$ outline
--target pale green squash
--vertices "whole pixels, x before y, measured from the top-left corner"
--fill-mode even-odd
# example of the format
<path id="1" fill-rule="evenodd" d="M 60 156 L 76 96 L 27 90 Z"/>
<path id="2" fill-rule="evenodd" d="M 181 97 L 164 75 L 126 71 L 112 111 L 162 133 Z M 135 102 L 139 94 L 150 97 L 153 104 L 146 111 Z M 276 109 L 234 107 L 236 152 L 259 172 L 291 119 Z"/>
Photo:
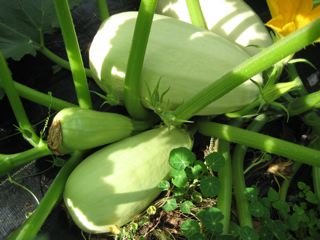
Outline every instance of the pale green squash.
<path id="1" fill-rule="evenodd" d="M 148 87 L 153 91 L 160 83 L 159 94 L 169 90 L 165 95 L 162 107 L 167 110 L 173 110 L 189 98 L 250 57 L 248 53 L 239 46 L 221 36 L 175 19 L 155 14 L 147 47 L 144 64 L 141 75 L 141 100 L 145 106 L 152 109 L 151 101 Z M 113 98 L 120 102 L 123 102 L 123 93 L 125 74 L 136 18 L 138 12 L 125 12 L 112 16 L 102 24 L 94 38 L 89 51 L 90 66 L 97 84 Z M 258 87 L 250 81 L 246 81 L 221 98 L 202 109 L 197 115 L 209 115 L 225 113 L 237 110 L 250 103 L 259 95 Z M 263 79 L 258 75 L 253 78 L 258 84 Z"/>
<path id="2" fill-rule="evenodd" d="M 120 140 L 133 134 L 151 127 L 149 124 L 142 122 L 133 120 L 125 116 L 119 114 L 103 112 L 87 109 L 83 109 L 76 107 L 72 108 L 66 108 L 58 112 L 54 118 L 49 129 L 48 140 L 48 146 L 55 154 L 60 155 L 78 150 L 85 150 L 100 146 Z"/>
<path id="3" fill-rule="evenodd" d="M 272 41 L 267 29 L 264 25 L 259 16 L 242 0 L 199 0 L 204 19 L 209 30 L 213 31 L 219 35 L 229 39 L 242 46 L 252 55 L 254 55 L 262 49 L 271 45 Z M 164 15 L 176 18 L 185 22 L 191 23 L 191 21 L 187 5 L 185 0 L 158 0 L 157 12 Z"/>
<path id="4" fill-rule="evenodd" d="M 192 145 L 192 141 L 189 134 L 183 130 L 172 128 L 161 127 L 161 128 L 150 130 L 110 145 L 96 152 L 85 159 L 71 174 L 66 184 L 64 195 L 64 201 L 71 216 L 75 223 L 83 230 L 87 232 L 94 233 L 112 232 L 117 234 L 119 227 L 130 221 L 138 214 L 142 211 L 157 197 L 160 192 L 158 184 L 168 176 L 170 168 L 168 161 L 170 151 L 175 148 L 180 147 L 186 147 L 190 149 Z"/>

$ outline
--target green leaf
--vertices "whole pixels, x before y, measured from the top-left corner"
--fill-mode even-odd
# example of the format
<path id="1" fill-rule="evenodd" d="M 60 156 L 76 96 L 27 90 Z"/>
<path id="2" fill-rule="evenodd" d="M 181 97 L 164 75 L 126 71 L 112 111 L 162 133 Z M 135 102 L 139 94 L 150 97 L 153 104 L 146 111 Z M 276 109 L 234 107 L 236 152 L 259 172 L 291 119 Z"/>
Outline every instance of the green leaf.
<path id="1" fill-rule="evenodd" d="M 188 178 L 185 171 L 183 170 L 181 171 L 177 171 L 174 176 L 172 180 L 173 185 L 179 188 L 182 188 L 186 186 L 188 182 Z"/>
<path id="2" fill-rule="evenodd" d="M 319 200 L 316 194 L 311 191 L 309 191 L 305 193 L 306 197 L 306 199 L 308 202 L 317 205 L 315 204 L 319 204 Z"/>
<path id="3" fill-rule="evenodd" d="M 240 228 L 240 234 L 239 232 L 240 238 L 238 239 L 245 240 L 258 240 L 259 238 L 258 234 L 250 227 L 246 226 Z"/>
<path id="4" fill-rule="evenodd" d="M 168 212 L 171 211 L 175 210 L 178 206 L 175 198 L 174 198 L 167 200 L 166 204 L 162 207 L 164 210 Z"/>
<path id="5" fill-rule="evenodd" d="M 211 176 L 206 176 L 200 179 L 200 187 L 201 193 L 202 193 L 204 197 L 213 197 L 217 196 L 218 193 L 220 189 L 220 181 L 217 177 Z"/>
<path id="6" fill-rule="evenodd" d="M 279 198 L 279 193 L 277 192 L 272 188 L 270 188 L 268 192 L 268 200 L 272 202 L 279 200 L 280 196 Z"/>
<path id="7" fill-rule="evenodd" d="M 223 168 L 225 164 L 225 160 L 222 154 L 218 152 L 213 152 L 206 156 L 205 161 L 209 168 L 213 169 L 212 170 L 217 172 Z"/>
<path id="8" fill-rule="evenodd" d="M 288 239 L 288 231 L 287 233 L 288 228 L 287 223 L 282 222 L 277 220 L 271 220 L 267 222 L 267 227 L 272 233 L 276 239 L 280 240 L 284 239 Z"/>
<path id="9" fill-rule="evenodd" d="M 289 204 L 288 203 L 281 200 L 277 200 L 279 201 L 275 201 L 272 203 L 272 207 L 278 210 L 282 217 L 283 217 L 287 216 L 290 210 Z"/>
<path id="10" fill-rule="evenodd" d="M 252 215 L 252 216 L 260 218 L 261 217 L 262 217 L 266 216 L 268 209 L 260 202 L 251 202 L 249 206 L 249 210 Z"/>
<path id="11" fill-rule="evenodd" d="M 205 169 L 205 164 L 201 161 L 196 161 L 192 168 L 191 167 L 191 172 L 194 179 L 198 178 L 203 172 L 206 168 Z"/>
<path id="12" fill-rule="evenodd" d="M 245 194 L 248 199 L 249 202 L 256 201 L 257 201 L 258 197 L 258 192 L 257 188 L 253 187 L 249 187 L 245 189 Z"/>
<path id="13" fill-rule="evenodd" d="M 186 200 L 188 201 L 183 201 L 185 202 L 181 203 L 180 208 L 181 212 L 186 214 L 190 214 L 191 212 L 191 208 L 195 206 L 194 205 L 191 201 Z"/>
<path id="14" fill-rule="evenodd" d="M 266 225 L 263 225 L 259 231 L 259 234 L 260 240 L 271 240 L 271 239 L 273 240 L 274 238 L 273 234 L 272 233 Z"/>
<path id="15" fill-rule="evenodd" d="M 20 60 L 24 55 L 28 54 L 35 55 L 39 47 L 42 38 L 44 34 L 52 33 L 54 29 L 58 24 L 55 12 L 54 1 L 50 0 L 6 0 L 0 0 L 0 49 L 6 58 L 12 58 L 15 60 Z M 79 3 L 82 0 L 69 0 L 70 7 L 72 7 Z"/>
<path id="16" fill-rule="evenodd" d="M 188 219 L 187 220 L 183 222 L 180 226 L 181 231 L 184 236 L 188 239 L 190 240 L 190 239 L 194 240 L 198 239 L 204 239 L 201 233 L 200 227 L 199 223 L 196 220 Z M 199 237 L 200 235 L 200 238 Z"/>
<path id="17" fill-rule="evenodd" d="M 159 186 L 158 186 L 162 191 L 166 191 L 169 190 L 170 186 L 170 185 L 169 181 L 165 180 L 162 180 L 159 184 Z"/>
<path id="18" fill-rule="evenodd" d="M 205 209 L 199 212 L 197 215 L 208 232 L 215 234 L 219 234 L 222 233 L 223 226 L 221 222 L 222 218 L 223 220 L 223 215 L 219 209 L 214 207 L 206 209 Z"/>
<path id="19" fill-rule="evenodd" d="M 184 147 L 180 147 L 180 148 L 173 149 L 170 153 L 169 159 L 169 163 L 171 167 L 177 170 L 183 170 L 188 166 L 192 164 L 196 159 L 195 156 L 192 151 Z"/>

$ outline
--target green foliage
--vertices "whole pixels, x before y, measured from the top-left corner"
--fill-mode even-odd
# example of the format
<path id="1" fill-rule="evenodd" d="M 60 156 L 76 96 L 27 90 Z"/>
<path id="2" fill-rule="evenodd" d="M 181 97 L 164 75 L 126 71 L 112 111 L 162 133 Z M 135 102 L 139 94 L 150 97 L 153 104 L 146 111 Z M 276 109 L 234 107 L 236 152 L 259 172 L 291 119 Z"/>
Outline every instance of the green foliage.
<path id="1" fill-rule="evenodd" d="M 180 147 L 182 148 L 178 148 L 171 151 L 169 161 L 170 166 L 174 169 L 179 171 L 183 170 L 190 165 L 196 160 L 195 155 L 189 149 Z"/>
<path id="2" fill-rule="evenodd" d="M 207 201 L 211 201 L 217 196 L 220 186 L 220 182 L 217 176 L 218 171 L 224 166 L 224 157 L 219 153 L 212 153 L 206 156 L 204 160 L 197 160 L 194 154 L 186 148 L 178 148 L 171 151 L 169 161 L 171 168 L 171 178 L 170 182 L 166 180 L 161 182 L 159 186 L 163 191 L 172 191 L 172 197 L 168 199 L 162 208 L 166 211 L 179 211 L 185 214 L 196 215 L 199 221 L 192 219 L 188 219 L 181 224 L 181 232 L 189 239 L 206 239 L 212 235 L 218 235 L 222 233 L 223 226 L 221 222 L 223 216 L 219 208 L 206 206 L 204 203 Z"/>
<path id="3" fill-rule="evenodd" d="M 165 205 L 163 207 L 164 210 L 168 212 L 171 211 L 172 211 L 178 208 L 177 202 L 175 198 L 173 198 L 168 200 L 167 200 Z"/>
<path id="4" fill-rule="evenodd" d="M 253 217 L 261 224 L 261 228 L 256 232 L 260 239 L 264 239 L 268 240 L 273 239 L 318 239 L 320 236 L 319 220 L 320 216 L 319 201 L 314 193 L 308 185 L 302 182 L 298 182 L 297 186 L 299 191 L 294 197 L 289 197 L 289 201 L 283 201 L 280 197 L 279 193 L 272 188 L 270 188 L 266 196 L 260 198 L 257 187 L 247 188 L 246 191 L 246 195 L 249 201 L 249 209 Z M 243 233 L 243 227 L 240 230 L 240 237 Z M 253 237 L 245 239 L 257 239 Z"/>
<path id="5" fill-rule="evenodd" d="M 58 27 L 53 0 L 9 0 L 11 1 L 4 0 L 0 0 L 0 49 L 6 58 L 12 58 L 19 61 L 24 55 L 29 54 L 35 55 L 43 40 L 44 34 L 52 33 L 55 28 Z M 81 0 L 69 0 L 70 8 L 80 3 Z"/>
<path id="6" fill-rule="evenodd" d="M 212 207 L 210 208 L 204 209 L 200 211 L 197 215 L 201 221 L 206 231 L 214 235 L 218 235 L 222 233 L 223 226 L 221 222 L 221 221 L 223 218 L 223 216 L 221 212 L 218 208 Z"/>
<path id="7" fill-rule="evenodd" d="M 200 179 L 200 189 L 203 194 L 204 197 L 213 197 L 217 196 L 218 193 L 220 188 L 220 182 L 218 178 L 214 176 L 205 176 Z"/>

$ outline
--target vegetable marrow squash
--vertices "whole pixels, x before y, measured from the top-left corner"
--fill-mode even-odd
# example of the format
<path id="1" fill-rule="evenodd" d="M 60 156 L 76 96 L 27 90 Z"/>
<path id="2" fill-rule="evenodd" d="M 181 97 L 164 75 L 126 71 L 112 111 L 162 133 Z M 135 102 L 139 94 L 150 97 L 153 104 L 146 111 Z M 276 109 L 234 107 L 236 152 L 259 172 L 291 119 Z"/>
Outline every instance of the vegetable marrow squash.
<path id="1" fill-rule="evenodd" d="M 272 44 L 271 37 L 263 23 L 257 14 L 242 0 L 199 0 L 204 19 L 209 30 L 213 31 L 219 35 L 229 39 L 242 46 L 252 55 L 256 54 L 258 52 L 263 48 Z M 168 16 L 173 17 L 185 22 L 191 23 L 191 20 L 186 2 L 186 0 L 159 0 L 156 11 L 161 14 Z"/>
<path id="2" fill-rule="evenodd" d="M 49 129 L 48 140 L 48 146 L 57 156 L 77 150 L 84 150 L 114 142 L 129 136 L 136 132 L 144 130 L 150 127 L 148 123 L 132 120 L 125 116 L 114 113 L 101 112 L 87 109 L 75 108 L 66 108 L 62 110 L 55 116 Z"/>
<path id="3" fill-rule="evenodd" d="M 169 155 L 171 150 L 178 147 L 186 147 L 190 149 L 192 145 L 192 141 L 189 134 L 186 131 L 174 128 L 161 127 L 161 128 L 149 130 L 105 147 L 91 155 L 84 160 L 76 168 L 71 174 L 66 184 L 64 195 L 64 201 L 71 216 L 75 223 L 84 231 L 91 233 L 97 233 L 110 232 L 117 233 L 119 227 L 130 221 L 138 214 L 142 211 L 160 194 L 159 182 L 168 176 L 170 169 L 168 161 Z"/>
<path id="4" fill-rule="evenodd" d="M 160 97 L 164 92 L 163 101 L 159 104 L 161 109 L 173 110 L 181 104 L 227 72 L 250 57 L 248 53 L 236 44 L 216 34 L 172 18 L 160 15 L 155 15 L 150 34 L 141 75 L 141 100 L 145 107 L 155 110 L 155 105 L 150 93 L 157 89 Z M 123 93 L 125 74 L 135 23 L 137 16 L 137 12 L 125 12 L 112 16 L 103 23 L 94 38 L 89 51 L 90 66 L 97 84 L 113 98 L 123 102 Z M 258 87 L 252 81 L 247 81 L 221 98 L 201 110 L 197 115 L 211 115 L 225 113 L 237 110 L 250 103 L 256 98 L 259 93 Z M 257 83 L 261 82 L 261 76 L 257 75 L 253 78 Z"/>

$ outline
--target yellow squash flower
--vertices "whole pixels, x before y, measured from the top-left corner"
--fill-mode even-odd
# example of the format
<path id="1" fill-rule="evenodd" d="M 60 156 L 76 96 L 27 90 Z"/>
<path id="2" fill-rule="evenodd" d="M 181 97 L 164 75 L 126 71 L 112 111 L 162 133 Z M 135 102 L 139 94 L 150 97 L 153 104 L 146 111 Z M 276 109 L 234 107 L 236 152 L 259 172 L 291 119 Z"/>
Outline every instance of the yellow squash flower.
<path id="1" fill-rule="evenodd" d="M 313 6 L 313 0 L 267 0 L 268 5 L 272 18 L 272 19 L 265 24 L 272 29 L 281 36 L 283 37 L 298 29 L 303 27 L 319 17 L 320 19 L 320 5 L 316 7 Z"/>

